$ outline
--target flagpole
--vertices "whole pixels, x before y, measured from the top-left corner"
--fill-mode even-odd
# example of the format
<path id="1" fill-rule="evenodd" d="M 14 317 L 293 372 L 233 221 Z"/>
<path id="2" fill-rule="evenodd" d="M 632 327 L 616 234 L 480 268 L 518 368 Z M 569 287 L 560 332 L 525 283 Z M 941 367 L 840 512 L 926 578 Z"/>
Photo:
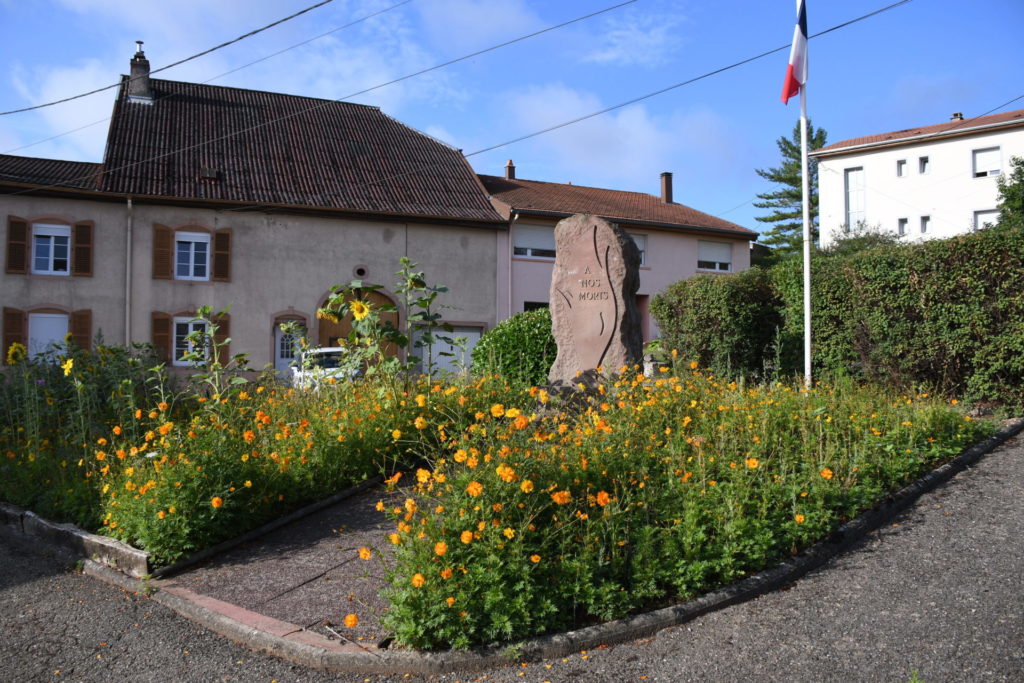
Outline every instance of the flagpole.
<path id="1" fill-rule="evenodd" d="M 810 217 L 810 200 L 808 168 L 807 120 L 806 107 L 807 86 L 805 82 L 800 89 L 800 99 L 801 167 L 802 189 L 803 239 L 803 293 L 804 315 L 804 369 L 805 387 L 809 389 L 812 385 L 811 340 L 811 270 L 810 263 L 812 239 Z"/>

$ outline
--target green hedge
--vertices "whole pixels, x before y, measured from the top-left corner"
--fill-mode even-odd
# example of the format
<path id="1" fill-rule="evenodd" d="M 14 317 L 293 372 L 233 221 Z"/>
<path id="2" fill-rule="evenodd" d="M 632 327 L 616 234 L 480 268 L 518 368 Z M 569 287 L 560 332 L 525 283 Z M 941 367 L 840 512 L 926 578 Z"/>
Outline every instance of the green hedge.
<path id="1" fill-rule="evenodd" d="M 557 346 L 553 336 L 550 310 L 545 308 L 514 315 L 483 335 L 473 349 L 472 356 L 474 372 L 485 374 L 495 374 L 534 385 L 546 384 L 549 371 L 557 354 Z"/>
<path id="2" fill-rule="evenodd" d="M 815 372 L 850 375 L 906 388 L 923 387 L 972 400 L 1024 406 L 1024 300 L 1020 289 L 1024 278 L 1024 226 L 1018 223 L 948 239 L 910 245 L 883 246 L 847 255 L 816 254 L 812 262 L 813 359 Z M 792 259 L 774 266 L 766 275 L 752 271 L 724 277 L 699 276 L 671 286 L 651 304 L 667 344 L 721 373 L 750 376 L 770 367 L 782 376 L 802 371 L 803 306 L 801 259 Z"/>

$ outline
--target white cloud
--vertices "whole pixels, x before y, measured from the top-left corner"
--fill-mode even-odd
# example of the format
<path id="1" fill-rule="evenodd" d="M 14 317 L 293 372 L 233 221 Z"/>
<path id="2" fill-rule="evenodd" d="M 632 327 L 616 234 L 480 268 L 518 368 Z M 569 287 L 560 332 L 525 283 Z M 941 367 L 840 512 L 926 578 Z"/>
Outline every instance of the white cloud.
<path id="1" fill-rule="evenodd" d="M 684 19 L 681 15 L 664 12 L 642 13 L 630 10 L 623 15 L 611 15 L 604 20 L 602 33 L 597 39 L 599 46 L 584 55 L 583 61 L 609 65 L 628 66 L 657 66 L 665 63 L 684 41 L 679 32 Z"/>
<path id="2" fill-rule="evenodd" d="M 505 0 L 498 2 L 491 0 L 432 0 L 431 2 L 413 3 L 418 11 L 426 37 L 437 50 L 447 53 L 462 53 L 485 47 L 540 28 L 543 24 L 524 0 Z"/>

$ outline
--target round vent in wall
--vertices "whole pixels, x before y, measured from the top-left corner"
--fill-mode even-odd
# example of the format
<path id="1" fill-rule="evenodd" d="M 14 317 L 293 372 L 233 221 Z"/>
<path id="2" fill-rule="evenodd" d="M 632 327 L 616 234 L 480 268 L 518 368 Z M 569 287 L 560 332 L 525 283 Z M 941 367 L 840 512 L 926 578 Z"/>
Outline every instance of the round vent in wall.
<path id="1" fill-rule="evenodd" d="M 363 265 L 357 265 L 353 270 L 353 275 L 358 278 L 364 278 L 368 276 L 369 272 L 367 266 Z"/>

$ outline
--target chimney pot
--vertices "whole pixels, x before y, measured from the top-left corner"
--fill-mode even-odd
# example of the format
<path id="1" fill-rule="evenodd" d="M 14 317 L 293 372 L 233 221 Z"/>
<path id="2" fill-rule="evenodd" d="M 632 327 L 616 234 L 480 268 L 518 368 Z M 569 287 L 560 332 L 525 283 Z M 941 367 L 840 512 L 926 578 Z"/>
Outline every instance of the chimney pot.
<path id="1" fill-rule="evenodd" d="M 661 172 L 661 202 L 670 204 L 673 203 L 673 197 L 672 172 Z"/>
<path id="2" fill-rule="evenodd" d="M 506 164 L 505 171 L 505 178 L 510 180 L 516 178 L 515 170 L 516 170 L 512 160 L 510 158 Z"/>
<path id="3" fill-rule="evenodd" d="M 150 85 L 150 64 L 142 49 L 143 41 L 136 41 L 137 51 L 130 62 L 130 72 L 128 84 L 128 95 L 129 101 L 142 102 L 152 105 L 153 95 Z"/>
<path id="4" fill-rule="evenodd" d="M 963 113 L 961 112 L 954 112 L 951 116 L 950 120 L 963 120 L 964 118 Z"/>

